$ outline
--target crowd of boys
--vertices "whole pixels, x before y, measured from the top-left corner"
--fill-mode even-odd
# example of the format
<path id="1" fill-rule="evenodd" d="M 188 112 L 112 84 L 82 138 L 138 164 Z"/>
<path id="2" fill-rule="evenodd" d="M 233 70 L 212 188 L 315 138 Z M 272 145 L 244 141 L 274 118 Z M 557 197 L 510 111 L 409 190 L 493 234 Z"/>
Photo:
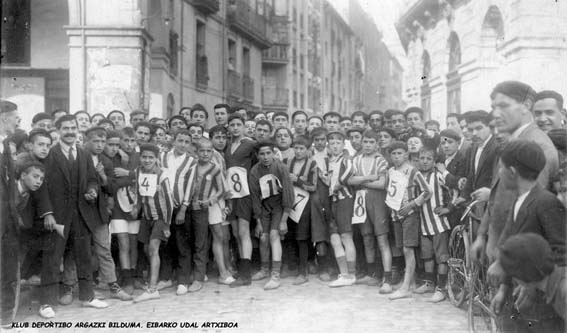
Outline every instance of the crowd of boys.
<path id="1" fill-rule="evenodd" d="M 441 302 L 447 298 L 449 239 L 467 204 L 477 200 L 476 215 L 482 217 L 471 252 L 474 259 L 490 262 L 489 279 L 499 289 L 490 307 L 497 313 L 504 311 L 502 305 L 513 292 L 517 311 L 523 315 L 534 303 L 549 307 L 541 323 L 565 320 L 565 210 L 567 206 L 567 133 L 562 96 L 554 91 L 537 92 L 523 82 L 508 81 L 497 84 L 490 97 L 492 111 L 477 110 L 447 115 L 445 128 L 436 120 L 427 120 L 422 108 L 351 113 L 349 117 L 333 112 L 310 116 L 305 112 L 259 112 L 217 103 L 210 112 L 201 104 L 185 107 L 169 119 L 151 118 L 142 110 L 131 111 L 128 120 L 122 111 L 114 110 L 105 115 L 61 110 L 34 115 L 30 132 L 20 130 L 17 104 L 0 101 L 2 249 L 2 325 L 10 327 L 16 301 L 15 284 L 39 286 L 40 317 L 54 319 L 56 304 L 70 305 L 76 295 L 85 307 L 107 308 L 100 290 L 108 290 L 111 298 L 139 302 L 160 298 L 160 290 L 175 286 L 177 296 L 199 291 L 212 275 L 231 288 L 250 285 L 252 281 L 265 280 L 264 290 L 278 289 L 282 278 L 293 276 L 293 285 L 306 284 L 314 275 L 334 288 L 366 283 L 393 300 L 429 293 L 428 302 Z"/>

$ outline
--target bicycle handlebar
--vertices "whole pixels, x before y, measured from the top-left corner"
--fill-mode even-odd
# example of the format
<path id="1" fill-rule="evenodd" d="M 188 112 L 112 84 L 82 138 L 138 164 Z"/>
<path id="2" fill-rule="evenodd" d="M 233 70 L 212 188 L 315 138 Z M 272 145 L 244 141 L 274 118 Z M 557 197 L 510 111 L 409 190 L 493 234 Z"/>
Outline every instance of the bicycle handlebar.
<path id="1" fill-rule="evenodd" d="M 481 201 L 475 200 L 468 205 L 467 206 L 460 219 L 460 222 L 463 222 L 471 212 L 471 211 L 475 205 L 476 205 Z"/>

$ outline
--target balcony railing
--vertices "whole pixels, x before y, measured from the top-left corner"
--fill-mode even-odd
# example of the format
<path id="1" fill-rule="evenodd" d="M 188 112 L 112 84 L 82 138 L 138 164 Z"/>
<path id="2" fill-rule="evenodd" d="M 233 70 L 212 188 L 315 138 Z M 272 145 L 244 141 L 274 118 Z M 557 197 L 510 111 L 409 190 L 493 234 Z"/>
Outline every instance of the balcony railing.
<path id="1" fill-rule="evenodd" d="M 212 14 L 217 12 L 220 8 L 219 1 L 217 0 L 193 0 L 193 4 L 195 8 L 196 8 L 205 14 Z"/>
<path id="2" fill-rule="evenodd" d="M 252 8 L 248 4 L 246 0 L 231 0 L 233 1 L 228 7 L 228 21 L 232 28 L 238 31 L 256 43 L 260 48 L 265 49 L 270 47 L 272 43 L 271 38 L 271 26 L 268 21 L 264 16 L 260 15 Z"/>
<path id="3" fill-rule="evenodd" d="M 271 86 L 262 86 L 262 103 L 264 107 L 276 107 L 287 108 L 289 104 L 289 93 L 288 89 L 284 88 L 277 87 Z"/>
<path id="4" fill-rule="evenodd" d="M 289 63 L 288 45 L 274 44 L 270 49 L 264 50 L 262 54 L 262 58 L 264 63 L 280 64 L 285 64 Z"/>
<path id="5" fill-rule="evenodd" d="M 243 96 L 244 100 L 251 102 L 254 100 L 254 80 L 250 77 L 247 75 L 243 75 L 242 80 L 242 86 Z"/>
<path id="6" fill-rule="evenodd" d="M 228 70 L 227 75 L 228 82 L 227 87 L 227 91 L 229 95 L 230 96 L 236 98 L 240 98 L 242 94 L 242 83 L 240 75 L 236 72 L 232 70 Z"/>

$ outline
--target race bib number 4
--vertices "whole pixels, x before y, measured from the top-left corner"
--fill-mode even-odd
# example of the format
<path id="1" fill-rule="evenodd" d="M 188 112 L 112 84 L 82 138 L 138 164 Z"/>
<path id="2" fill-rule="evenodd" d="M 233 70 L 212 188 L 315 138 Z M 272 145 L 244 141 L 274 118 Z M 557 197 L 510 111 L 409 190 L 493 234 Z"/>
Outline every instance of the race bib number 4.
<path id="1" fill-rule="evenodd" d="M 309 193 L 301 188 L 294 187 L 294 203 L 290 212 L 289 216 L 294 222 L 299 223 L 302 214 L 306 206 L 309 199 Z"/>
<path id="2" fill-rule="evenodd" d="M 408 178 L 402 173 L 396 170 L 390 170 L 386 201 L 385 202 L 387 206 L 396 211 L 400 210 L 404 195 L 408 185 Z"/>
<path id="3" fill-rule="evenodd" d="M 366 196 L 367 190 L 360 190 L 356 192 L 356 197 L 355 197 L 353 213 L 352 224 L 360 224 L 365 223 L 366 219 L 367 219 L 366 200 Z"/>
<path id="4" fill-rule="evenodd" d="M 271 174 L 262 176 L 259 180 L 259 182 L 261 193 L 262 200 L 267 198 L 281 193 L 281 183 L 279 179 L 275 176 Z"/>
<path id="5" fill-rule="evenodd" d="M 147 197 L 152 197 L 154 196 L 157 189 L 157 182 L 158 178 L 156 174 L 151 174 L 141 173 L 139 174 L 138 183 L 138 190 L 140 194 L 140 196 Z"/>
<path id="6" fill-rule="evenodd" d="M 229 191 L 231 195 L 230 198 L 233 199 L 246 197 L 250 194 L 249 189 L 246 169 L 241 167 L 232 167 L 227 170 L 227 177 L 229 185 Z"/>

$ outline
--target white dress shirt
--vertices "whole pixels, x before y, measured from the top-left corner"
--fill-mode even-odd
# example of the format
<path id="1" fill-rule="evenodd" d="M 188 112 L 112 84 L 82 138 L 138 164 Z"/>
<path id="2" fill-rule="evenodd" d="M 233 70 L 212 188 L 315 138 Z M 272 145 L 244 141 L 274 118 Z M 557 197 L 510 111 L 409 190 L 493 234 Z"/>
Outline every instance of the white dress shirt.
<path id="1" fill-rule="evenodd" d="M 531 191 L 531 188 L 530 190 L 519 196 L 514 206 L 513 218 L 513 222 L 516 222 L 516 220 L 519 210 L 521 207 L 526 198 Z"/>

